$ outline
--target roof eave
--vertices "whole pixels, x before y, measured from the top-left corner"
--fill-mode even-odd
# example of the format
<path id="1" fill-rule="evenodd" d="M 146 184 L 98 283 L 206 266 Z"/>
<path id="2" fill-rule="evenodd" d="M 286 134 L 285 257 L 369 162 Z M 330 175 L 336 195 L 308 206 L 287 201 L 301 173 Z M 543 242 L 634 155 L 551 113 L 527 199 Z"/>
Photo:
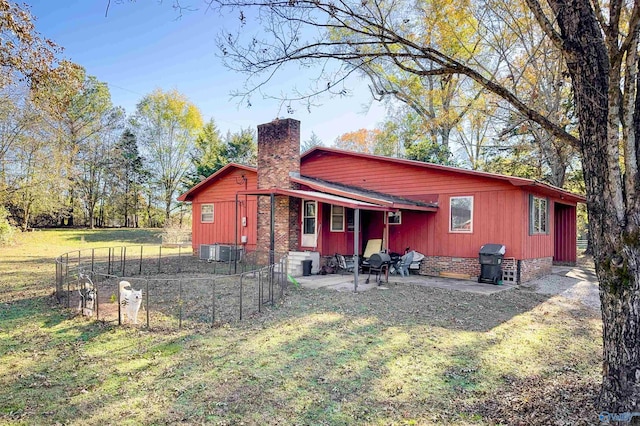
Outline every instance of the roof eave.
<path id="1" fill-rule="evenodd" d="M 393 207 L 394 203 L 389 201 L 376 198 L 353 193 L 334 188 L 330 188 L 324 185 L 311 182 L 302 178 L 294 177 L 289 177 L 292 182 L 304 185 L 309 187 L 317 191 L 324 191 L 335 195 L 342 196 L 354 199 L 360 201 L 370 203 L 383 205 L 384 206 Z"/>
<path id="2" fill-rule="evenodd" d="M 586 197 L 579 194 L 576 194 L 571 192 L 540 181 L 533 180 L 533 181 L 519 183 L 512 182 L 513 186 L 524 187 L 534 187 L 539 188 L 556 196 L 556 197 L 569 202 L 582 203 L 586 203 Z"/>
<path id="3" fill-rule="evenodd" d="M 272 188 L 253 190 L 239 191 L 237 195 L 269 196 L 267 195 L 283 196 L 287 196 L 291 197 L 309 199 L 348 208 L 357 209 L 362 209 L 374 211 L 393 211 L 394 209 L 387 206 L 374 204 L 359 200 L 355 200 L 351 201 L 344 198 L 340 200 L 327 198 L 325 194 L 318 192 L 314 194 L 301 194 L 295 190 L 274 187 Z"/>
<path id="4" fill-rule="evenodd" d="M 226 173 L 230 168 L 236 168 L 252 172 L 257 173 L 257 169 L 254 167 L 244 165 L 235 163 L 230 163 L 220 169 L 191 188 L 186 192 L 177 197 L 177 201 L 190 202 L 194 193 L 198 192 L 203 186 L 205 186 L 218 178 L 222 175 Z"/>

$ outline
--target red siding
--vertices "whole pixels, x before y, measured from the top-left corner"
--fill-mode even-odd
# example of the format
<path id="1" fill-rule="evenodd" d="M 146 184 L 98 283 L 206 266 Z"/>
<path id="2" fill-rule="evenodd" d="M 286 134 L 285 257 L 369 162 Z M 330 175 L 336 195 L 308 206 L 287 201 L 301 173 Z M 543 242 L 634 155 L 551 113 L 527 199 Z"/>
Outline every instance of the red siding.
<path id="1" fill-rule="evenodd" d="M 400 196 L 415 198 L 421 195 L 432 199 L 434 194 L 438 194 L 439 211 L 434 213 L 403 211 L 402 225 L 390 225 L 389 247 L 391 251 L 400 252 L 407 246 L 427 255 L 432 256 L 476 257 L 481 246 L 487 243 L 501 243 L 507 247 L 506 256 L 520 258 L 523 254 L 523 230 L 527 230 L 527 217 L 520 212 L 529 212 L 523 202 L 523 191 L 506 182 L 483 177 L 457 174 L 453 171 L 431 170 L 404 164 L 393 164 L 377 159 L 355 158 L 329 153 L 324 155 L 310 158 L 302 164 L 301 171 L 304 175 Z M 449 197 L 469 195 L 474 197 L 473 233 L 467 234 L 449 232 Z M 370 224 L 373 228 L 366 229 L 367 223 L 365 219 L 363 233 L 364 240 L 375 237 L 367 234 L 383 228 L 380 220 Z"/>
<path id="2" fill-rule="evenodd" d="M 322 255 L 331 255 L 335 253 L 345 254 L 349 255 L 353 254 L 353 232 L 331 232 L 330 227 L 331 222 L 330 221 L 331 208 L 319 202 L 319 212 L 320 217 L 318 225 L 320 226 L 320 230 L 319 245 L 318 249 Z"/>
<path id="3" fill-rule="evenodd" d="M 449 201 L 451 194 L 441 194 L 439 211 L 435 213 L 430 212 L 402 211 L 402 224 L 389 226 L 389 249 L 393 252 L 402 253 L 407 246 L 429 256 L 476 257 L 482 244 L 497 243 L 503 244 L 507 247 L 506 257 L 522 258 L 522 217 L 514 212 L 520 211 L 522 198 L 520 190 L 514 188 L 510 191 L 472 192 L 464 193 L 474 196 L 473 233 L 449 233 Z M 324 256 L 335 253 L 353 254 L 353 232 L 330 232 L 329 208 L 324 208 L 322 218 L 321 243 L 318 248 Z M 382 238 L 384 233 L 383 214 L 379 212 L 362 211 L 361 252 L 368 239 Z"/>
<path id="4" fill-rule="evenodd" d="M 464 257 L 477 257 L 481 246 L 488 243 L 502 244 L 506 246 L 506 252 L 505 256 L 519 258 L 522 254 L 522 237 L 521 230 L 524 225 L 522 218 L 518 213 L 521 207 L 521 191 L 513 187 L 508 190 L 487 192 L 482 190 L 470 191 L 466 193 L 447 193 L 440 196 L 439 210 L 436 214 L 434 230 L 435 235 L 434 243 L 428 255 L 441 256 Z M 450 196 L 469 195 L 474 196 L 473 209 L 473 229 L 472 234 L 449 232 L 449 212 Z"/>
<path id="5" fill-rule="evenodd" d="M 235 229 L 236 208 L 235 201 L 237 191 L 256 188 L 256 174 L 236 169 L 227 174 L 204 188 L 195 195 L 192 202 L 193 221 L 192 226 L 192 248 L 197 251 L 201 244 L 232 244 L 236 242 Z M 256 245 L 257 223 L 257 204 L 255 196 L 239 196 L 238 215 L 237 227 L 238 231 L 237 241 L 241 242 L 241 236 L 246 234 L 248 241 L 245 247 L 249 250 L 254 250 Z M 214 204 L 214 223 L 201 223 L 201 204 Z M 242 217 L 246 217 L 246 227 L 242 227 Z M 246 182 L 243 178 L 244 174 Z"/>
<path id="6" fill-rule="evenodd" d="M 547 197 L 544 195 L 533 192 L 528 192 L 522 191 L 523 203 L 521 214 L 524 219 L 524 226 L 522 230 L 523 240 L 523 255 L 520 259 L 532 259 L 550 257 L 554 257 L 555 247 L 555 237 L 556 233 L 566 233 L 568 229 L 557 229 L 554 206 L 556 199 Z M 545 234 L 530 235 L 529 230 L 530 211 L 529 200 L 530 194 L 548 199 L 548 209 L 549 217 L 548 216 L 549 233 Z M 574 221 L 574 229 L 575 227 L 575 219 Z M 575 240 L 573 244 L 575 247 Z"/>
<path id="7" fill-rule="evenodd" d="M 247 189 L 257 189 L 257 180 L 256 173 L 252 173 L 239 169 L 234 169 L 210 185 L 204 188 L 195 195 L 193 199 L 194 203 L 199 202 L 234 201 L 236 193 Z M 246 178 L 246 184 L 242 177 Z"/>
<path id="8" fill-rule="evenodd" d="M 488 191 L 514 188 L 507 182 L 485 178 L 458 174 L 453 171 L 429 170 L 419 167 L 406 164 L 399 164 L 386 162 L 381 159 L 356 158 L 329 153 L 323 155 L 309 158 L 301 165 L 301 175 L 313 177 L 385 193 L 406 196 L 415 196 L 442 193 L 457 193 L 470 191 Z"/>

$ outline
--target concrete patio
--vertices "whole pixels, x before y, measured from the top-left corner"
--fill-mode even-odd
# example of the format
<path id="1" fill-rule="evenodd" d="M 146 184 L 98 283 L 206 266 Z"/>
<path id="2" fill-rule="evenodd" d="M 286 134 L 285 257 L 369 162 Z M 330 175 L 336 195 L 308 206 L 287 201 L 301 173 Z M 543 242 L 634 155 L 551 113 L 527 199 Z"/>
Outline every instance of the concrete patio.
<path id="1" fill-rule="evenodd" d="M 389 275 L 387 283 L 383 275 L 380 285 L 375 281 L 375 274 L 371 276 L 370 283 L 366 284 L 366 279 L 370 276 L 367 273 L 359 275 L 357 291 L 360 292 L 375 289 L 385 290 L 390 286 L 401 284 L 409 284 L 440 288 L 482 294 L 491 294 L 507 290 L 516 287 L 510 284 L 496 285 L 485 283 L 477 283 L 477 281 L 416 275 L 412 275 L 405 277 L 394 275 Z M 354 291 L 353 274 L 328 274 L 326 275 L 316 275 L 297 277 L 295 278 L 303 288 L 314 289 L 324 288 L 339 291 Z"/>

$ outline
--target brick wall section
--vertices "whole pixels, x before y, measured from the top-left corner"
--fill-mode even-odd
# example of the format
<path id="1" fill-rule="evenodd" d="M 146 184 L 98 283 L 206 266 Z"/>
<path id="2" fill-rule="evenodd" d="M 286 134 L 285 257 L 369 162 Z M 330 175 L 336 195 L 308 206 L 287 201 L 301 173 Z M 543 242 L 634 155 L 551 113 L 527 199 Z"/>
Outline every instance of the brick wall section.
<path id="1" fill-rule="evenodd" d="M 527 282 L 545 275 L 549 275 L 552 271 L 553 261 L 553 257 L 544 257 L 546 258 L 541 258 L 521 260 L 520 269 L 520 276 L 521 282 Z"/>
<path id="2" fill-rule="evenodd" d="M 480 274 L 480 267 L 478 258 L 465 258 L 438 256 L 425 256 L 420 265 L 420 269 L 419 273 L 422 275 L 437 276 L 442 272 L 467 274 L 471 277 L 478 277 Z"/>
<path id="3" fill-rule="evenodd" d="M 290 172 L 300 173 L 300 122 L 292 119 L 283 119 L 264 124 L 258 126 L 258 174 L 257 179 L 258 189 L 280 188 L 291 189 L 296 189 L 289 181 Z M 286 197 L 276 196 L 275 201 L 275 223 L 274 236 L 276 252 L 284 252 L 298 249 L 298 234 L 300 209 L 298 200 Z M 270 217 L 271 211 L 270 196 L 260 196 L 258 202 L 257 245 L 257 250 L 267 252 L 270 248 Z"/>
<path id="4" fill-rule="evenodd" d="M 301 200 L 298 198 L 290 198 L 289 202 L 289 251 L 295 251 L 299 250 L 300 242 L 299 240 L 301 232 L 300 233 L 301 221 L 300 215 L 301 209 Z"/>
<path id="5" fill-rule="evenodd" d="M 422 275 L 435 276 L 439 276 L 441 272 L 466 274 L 473 278 L 477 278 L 481 272 L 481 268 L 478 258 L 465 258 L 434 256 L 427 256 L 421 261 L 419 273 Z M 520 282 L 526 282 L 551 273 L 553 261 L 553 257 L 545 257 L 547 258 L 529 259 L 520 261 L 521 268 L 520 275 Z M 514 266 L 515 260 L 509 259 L 514 265 L 506 262 L 502 268 Z"/>

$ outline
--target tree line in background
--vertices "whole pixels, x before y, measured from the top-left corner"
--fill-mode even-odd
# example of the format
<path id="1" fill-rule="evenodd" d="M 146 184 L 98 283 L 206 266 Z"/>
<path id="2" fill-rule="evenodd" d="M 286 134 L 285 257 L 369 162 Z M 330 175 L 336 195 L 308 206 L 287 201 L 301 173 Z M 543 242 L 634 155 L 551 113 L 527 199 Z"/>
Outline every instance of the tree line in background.
<path id="1" fill-rule="evenodd" d="M 0 203 L 9 213 L 14 222 L 24 229 L 33 226 L 96 226 L 161 227 L 178 206 L 175 200 L 177 195 L 230 161 L 251 164 L 255 162 L 255 136 L 252 130 L 244 130 L 222 136 L 212 120 L 205 124 L 198 108 L 178 92 L 157 90 L 141 99 L 132 117 L 127 117 L 123 109 L 112 104 L 107 85 L 88 75 L 77 65 L 65 63 L 71 69 L 69 78 L 57 82 L 53 81 L 31 90 L 20 83 L 6 85 L 0 89 Z"/>
<path id="2" fill-rule="evenodd" d="M 142 98 L 129 118 L 121 107 L 113 105 L 107 84 L 87 74 L 81 66 L 58 58 L 61 50 L 53 43 L 38 36 L 28 11 L 1 0 L 6 7 L 2 12 L 2 35 L 13 40 L 13 50 L 3 45 L 0 84 L 0 209 L 0 216 L 8 217 L 24 230 L 32 226 L 99 226 L 160 227 L 179 206 L 175 201 L 178 194 L 199 182 L 231 161 L 243 164 L 255 164 L 256 146 L 254 129 L 246 129 L 222 136 L 213 119 L 205 123 L 198 108 L 179 92 L 157 90 Z M 357 69 L 370 77 L 375 98 L 386 103 L 389 118 L 372 130 L 362 129 L 341 135 L 333 142 L 337 148 L 534 178 L 562 187 L 581 190 L 583 186 L 578 157 L 572 147 L 505 107 L 504 102 L 462 77 L 419 76 L 385 64 L 361 63 Z M 549 110 L 565 117 L 567 128 L 573 128 L 573 106 L 562 67 L 552 66 L 540 58 L 538 67 L 527 67 L 521 72 L 517 58 L 511 63 L 513 88 L 542 98 L 540 102 Z M 428 18 L 445 33 L 452 20 L 464 21 L 455 7 L 445 2 Z M 466 32 L 467 39 L 444 37 L 437 41 L 454 51 L 474 42 L 472 32 Z M 530 48 L 545 51 L 544 38 L 530 42 L 531 22 L 525 22 L 519 35 L 521 44 L 534 43 Z M 324 143 L 313 133 L 301 146 L 302 151 Z M 337 41 L 348 36 L 336 32 L 330 36 Z"/>
<path id="3" fill-rule="evenodd" d="M 87 74 L 81 66 L 59 58 L 61 49 L 52 42 L 40 37 L 27 10 L 4 0 L 0 0 L 0 30 L 4 42 L 0 45 L 0 221 L 5 229 L 8 220 L 23 229 L 33 226 L 106 226 L 161 227 L 177 208 L 176 196 L 230 161 L 251 164 L 255 162 L 255 133 L 249 129 L 221 135 L 213 120 L 205 124 L 198 108 L 178 92 L 157 90 L 145 96 L 138 104 L 134 113 L 129 118 L 121 107 L 113 105 L 107 84 Z"/>

